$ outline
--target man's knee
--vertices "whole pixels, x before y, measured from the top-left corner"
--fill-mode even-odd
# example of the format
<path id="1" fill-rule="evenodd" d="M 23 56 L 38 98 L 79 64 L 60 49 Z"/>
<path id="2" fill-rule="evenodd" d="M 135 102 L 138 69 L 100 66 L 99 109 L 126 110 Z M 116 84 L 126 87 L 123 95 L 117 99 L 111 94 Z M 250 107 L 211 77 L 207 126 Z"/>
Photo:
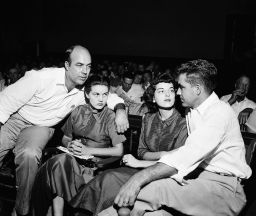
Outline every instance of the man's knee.
<path id="1" fill-rule="evenodd" d="M 15 147 L 14 152 L 16 156 L 18 156 L 22 153 L 23 154 L 24 153 L 27 155 L 35 155 L 41 157 L 41 153 L 44 148 L 52 136 L 54 130 L 50 128 L 46 127 L 32 126 L 22 130 L 18 137 Z M 31 150 L 31 153 L 27 152 Z"/>
<path id="2" fill-rule="evenodd" d="M 18 153 L 20 154 L 17 154 L 15 158 L 15 162 L 16 164 L 25 163 L 29 163 L 31 165 L 33 164 L 38 165 L 40 162 L 42 154 L 42 152 L 32 148 L 33 149 L 28 148 L 24 148 L 23 150 Z"/>
<path id="3" fill-rule="evenodd" d="M 47 142 L 52 138 L 54 131 L 54 129 L 48 127 L 36 126 L 33 126 L 26 128 L 22 130 L 18 137 L 18 142 L 23 140 L 27 141 L 40 142 Z"/>

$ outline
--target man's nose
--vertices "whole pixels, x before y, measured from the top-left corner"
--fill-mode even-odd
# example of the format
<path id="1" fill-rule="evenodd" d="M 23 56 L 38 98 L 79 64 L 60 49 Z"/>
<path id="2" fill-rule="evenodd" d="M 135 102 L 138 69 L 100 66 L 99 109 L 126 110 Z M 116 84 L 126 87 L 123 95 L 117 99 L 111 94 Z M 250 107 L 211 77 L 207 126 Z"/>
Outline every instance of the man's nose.
<path id="1" fill-rule="evenodd" d="M 87 74 L 90 72 L 90 71 L 87 66 L 83 66 L 82 69 L 82 73 Z"/>
<path id="2" fill-rule="evenodd" d="M 177 95 L 181 95 L 181 91 L 180 88 L 178 88 L 177 93 Z"/>

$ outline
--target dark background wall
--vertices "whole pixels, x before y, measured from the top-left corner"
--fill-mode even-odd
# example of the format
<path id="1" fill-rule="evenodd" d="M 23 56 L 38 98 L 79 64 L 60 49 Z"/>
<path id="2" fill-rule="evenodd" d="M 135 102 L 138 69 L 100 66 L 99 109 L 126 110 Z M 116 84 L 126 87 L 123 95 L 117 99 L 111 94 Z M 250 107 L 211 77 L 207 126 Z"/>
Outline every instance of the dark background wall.
<path id="1" fill-rule="evenodd" d="M 92 0 L 35 0 L 33 1 L 8 1 L 6 6 L 1 6 L 1 50 L 0 57 L 4 63 L 16 58 L 22 58 L 27 55 L 40 56 L 47 56 L 62 52 L 69 46 L 75 44 L 82 44 L 89 48 L 93 55 L 131 56 L 164 57 L 171 60 L 175 59 L 179 60 L 201 58 L 214 60 L 219 68 L 222 80 L 227 80 L 223 89 L 230 91 L 237 74 L 244 70 L 244 65 L 248 65 L 243 56 L 251 45 L 252 32 L 247 34 L 251 26 L 246 27 L 247 20 L 239 23 L 232 18 L 232 14 L 248 15 L 256 15 L 256 0 L 181 0 L 177 1 L 165 0 Z M 255 77 L 254 71 L 249 67 L 248 71 Z M 256 25 L 255 16 L 252 17 L 252 24 Z"/>
<path id="2" fill-rule="evenodd" d="M 227 15 L 231 13 L 252 13 L 255 5 L 254 0 L 198 0 L 194 1 L 184 0 L 175 1 L 165 0 L 142 0 L 138 1 L 130 0 L 111 0 L 107 1 L 97 0 L 92 1 L 86 0 L 36 0 L 32 2 L 28 1 L 11 1 L 7 2 L 8 6 L 2 8 L 4 13 L 1 38 L 4 50 L 8 53 L 17 53 L 32 52 L 36 53 L 36 43 L 40 45 L 41 52 L 62 52 L 69 44 L 80 43 L 86 45 L 96 54 L 101 54 L 149 56 L 185 58 L 195 58 L 200 57 L 216 59 L 223 59 L 224 55 L 226 22 Z"/>

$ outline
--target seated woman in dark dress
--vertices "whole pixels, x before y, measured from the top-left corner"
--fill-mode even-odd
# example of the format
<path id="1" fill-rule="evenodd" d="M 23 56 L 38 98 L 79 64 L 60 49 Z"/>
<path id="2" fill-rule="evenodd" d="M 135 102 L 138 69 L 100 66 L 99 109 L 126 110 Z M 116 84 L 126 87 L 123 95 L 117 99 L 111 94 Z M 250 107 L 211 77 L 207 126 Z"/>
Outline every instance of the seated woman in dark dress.
<path id="1" fill-rule="evenodd" d="M 115 197 L 124 183 L 134 174 L 140 169 L 152 165 L 158 161 L 162 155 L 183 145 L 187 137 L 186 121 L 174 107 L 175 99 L 175 92 L 174 81 L 168 74 L 164 74 L 157 78 L 146 91 L 151 94 L 159 110 L 155 113 L 147 113 L 143 119 L 138 150 L 138 159 L 131 155 L 123 155 L 123 161 L 126 166 L 105 171 L 97 176 L 86 185 L 80 188 L 77 194 L 69 203 L 72 207 L 79 209 L 86 209 L 96 215 L 101 211 L 110 206 L 113 205 Z"/>
<path id="2" fill-rule="evenodd" d="M 105 78 L 94 75 L 92 76 L 86 81 L 84 90 L 87 103 L 88 104 L 77 107 L 71 114 L 62 129 L 64 133 L 62 141 L 64 146 L 76 156 L 93 155 L 93 159 L 98 161 L 109 156 L 123 156 L 123 143 L 126 139 L 123 135 L 117 134 L 114 121 L 115 115 L 106 105 L 109 91 L 109 81 Z M 35 216 L 44 215 L 51 215 L 51 209 L 50 207 L 53 203 L 53 212 L 55 216 L 59 215 L 63 215 L 64 201 L 70 201 L 72 197 L 76 194 L 79 188 L 93 178 L 93 172 L 95 168 L 90 168 L 83 164 L 81 159 L 78 159 L 72 155 L 67 153 L 62 153 L 50 159 L 40 168 L 35 181 L 32 198 L 32 211 Z"/>

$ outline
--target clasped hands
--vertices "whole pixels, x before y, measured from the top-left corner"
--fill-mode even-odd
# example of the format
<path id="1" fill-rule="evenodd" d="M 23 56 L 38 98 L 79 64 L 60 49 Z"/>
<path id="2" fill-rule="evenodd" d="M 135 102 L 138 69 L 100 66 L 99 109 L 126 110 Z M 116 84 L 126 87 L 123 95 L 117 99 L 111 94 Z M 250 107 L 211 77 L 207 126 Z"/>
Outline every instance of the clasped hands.
<path id="1" fill-rule="evenodd" d="M 73 140 L 68 143 L 67 149 L 72 153 L 77 156 L 89 155 L 93 155 L 92 154 L 91 148 L 84 145 L 81 141 L 82 140 L 75 139 L 77 140 Z"/>

